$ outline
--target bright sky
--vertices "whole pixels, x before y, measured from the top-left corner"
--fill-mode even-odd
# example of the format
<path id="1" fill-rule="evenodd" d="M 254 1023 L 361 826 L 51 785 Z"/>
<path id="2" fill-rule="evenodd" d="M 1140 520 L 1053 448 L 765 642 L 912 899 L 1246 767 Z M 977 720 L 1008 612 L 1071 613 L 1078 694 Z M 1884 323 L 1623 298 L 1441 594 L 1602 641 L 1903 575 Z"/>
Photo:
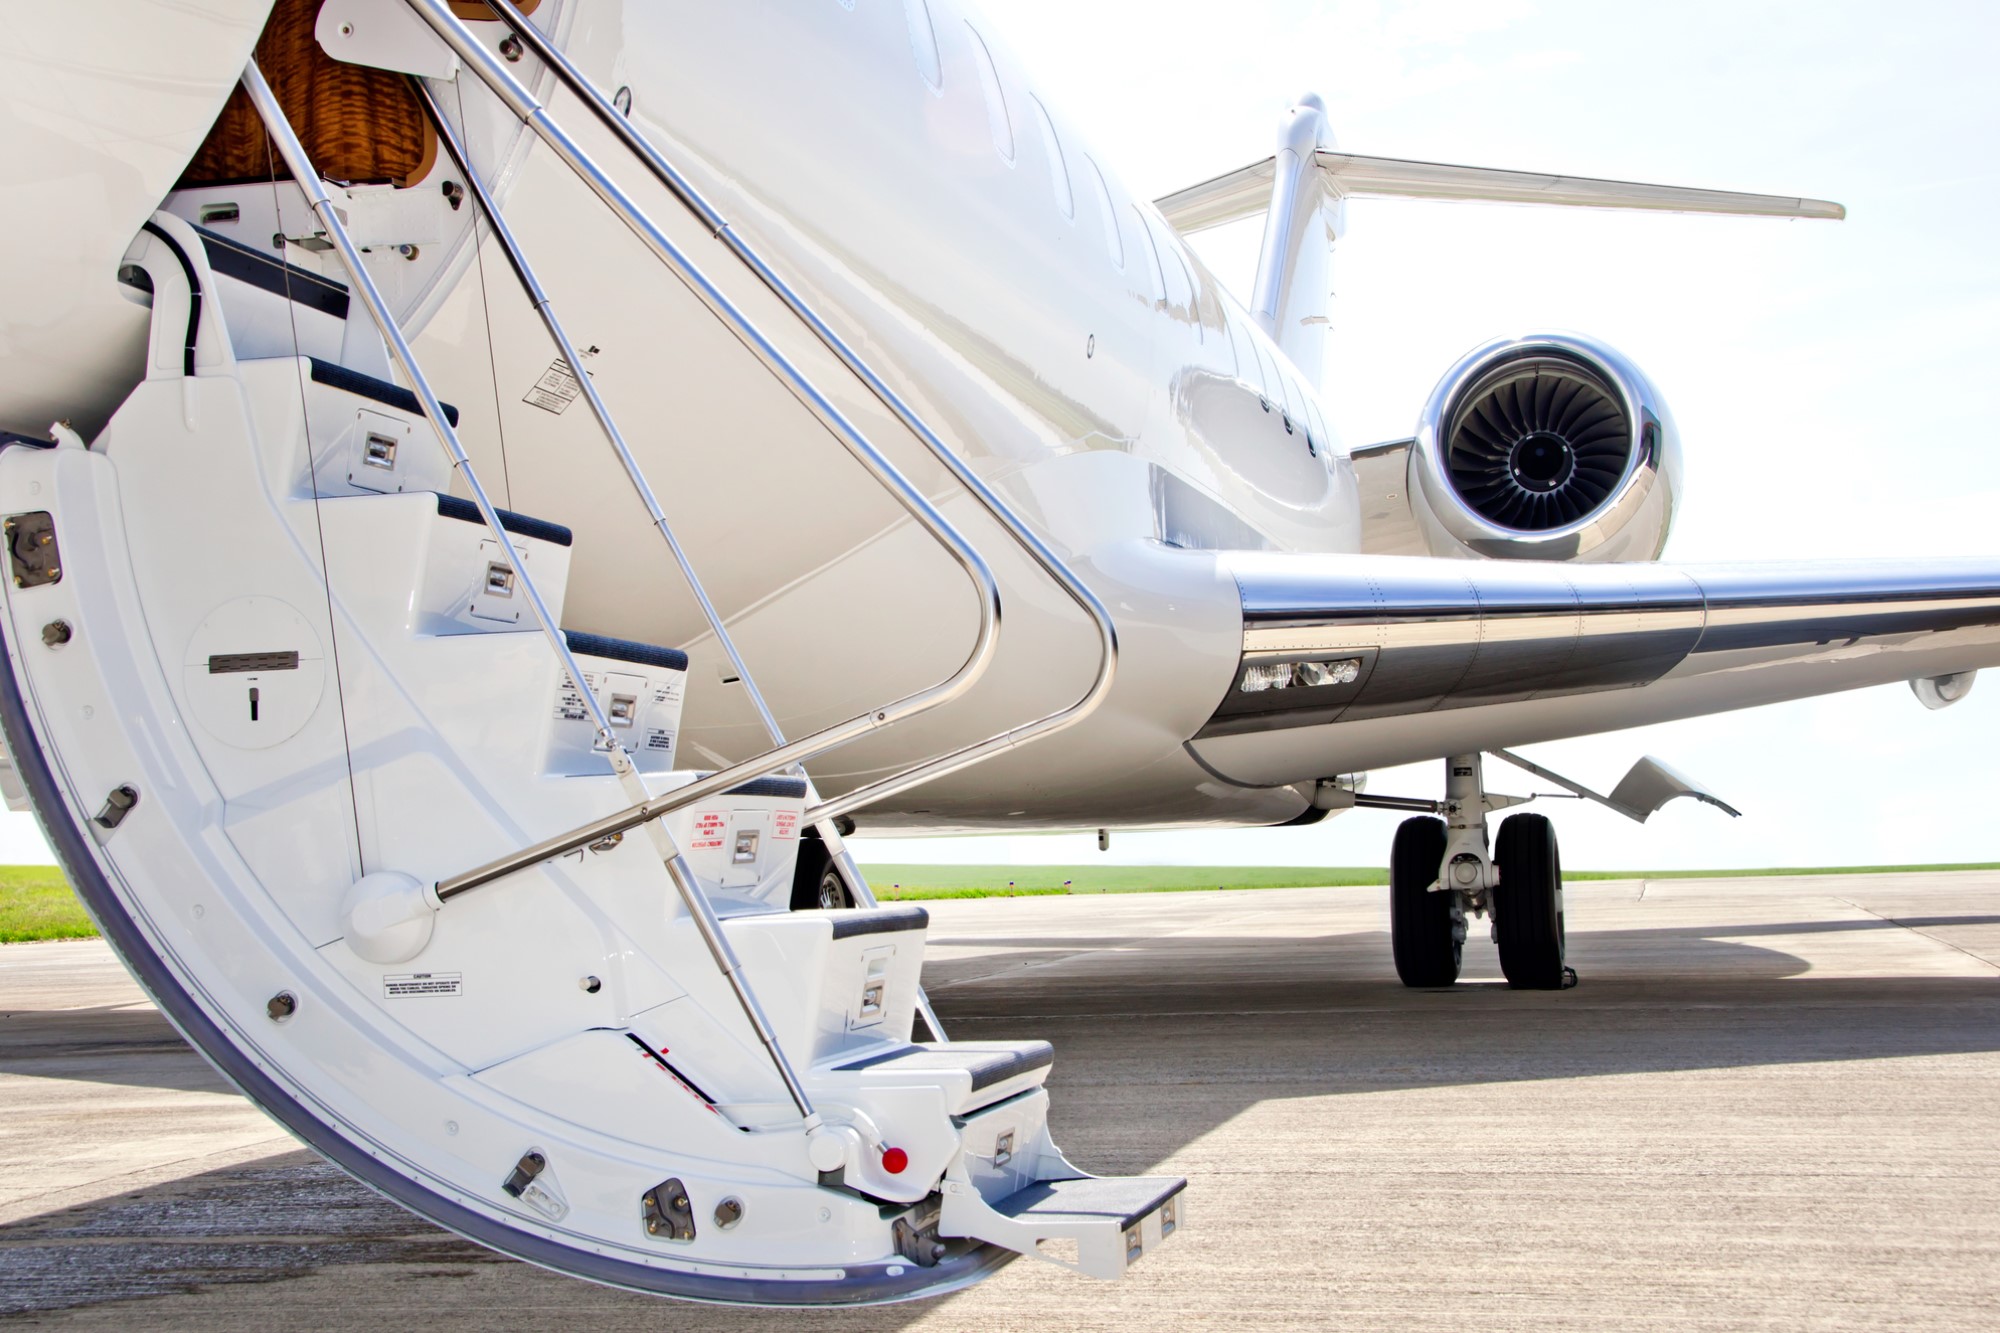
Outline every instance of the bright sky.
<path id="1" fill-rule="evenodd" d="M 1669 397 L 1684 438 L 1687 489 L 1669 560 L 2000 553 L 1991 358 L 2000 348 L 2000 265 L 1989 239 L 2000 204 L 2000 86 L 1989 66 L 2000 45 L 2000 6 L 1856 3 L 1609 5 L 1591 0 L 1433 0 L 1411 5 L 1260 0 L 1004 0 L 990 14 L 1047 94 L 1136 192 L 1153 197 L 1268 155 L 1278 117 L 1300 91 L 1322 91 L 1340 144 L 1355 152 L 1833 198 L 1849 206 L 1846 223 L 1775 222 L 1419 203 L 1355 202 L 1335 265 L 1336 299 L 1325 380 L 1334 425 L 1352 444 L 1407 436 L 1431 384 L 1462 351 L 1495 334 L 1549 326 L 1593 333 L 1635 358 Z M 1552 801 L 1568 864 L 1579 869 L 2000 860 L 1994 742 L 2000 735 L 2000 673 L 1954 709 L 1929 714 L 1900 686 L 1534 748 L 1533 758 L 1607 790 L 1637 756 L 1650 752 L 1712 785 L 1744 818 L 1679 801 L 1641 828 L 1597 808 Z M 1357 811 L 1306 829 L 1114 835 L 1110 861 L 1356 865 L 1383 862 L 1396 817 Z M 1089 862 L 1100 854 L 1084 836 L 860 842 L 866 860 Z M 1197 246 L 1226 283 L 1247 290 L 1259 240 L 1252 223 L 1208 234 Z M 0 817 L 0 863 L 49 860 L 30 817 Z M 1434 796 L 1442 774 L 1435 765 L 1372 774 L 1374 792 Z M 1534 780 L 1495 763 L 1488 774 L 1499 791 L 1537 790 Z"/>

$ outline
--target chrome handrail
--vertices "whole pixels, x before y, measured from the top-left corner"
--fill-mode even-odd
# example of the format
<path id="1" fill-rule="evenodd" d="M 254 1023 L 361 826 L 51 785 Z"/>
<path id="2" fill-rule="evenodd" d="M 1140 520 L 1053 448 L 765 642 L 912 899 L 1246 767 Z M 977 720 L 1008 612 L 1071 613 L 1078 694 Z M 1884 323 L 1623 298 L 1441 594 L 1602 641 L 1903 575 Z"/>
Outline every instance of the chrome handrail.
<path id="1" fill-rule="evenodd" d="M 926 448 L 1093 623 L 1100 640 L 1100 660 L 1093 684 L 1076 702 L 1036 720 L 845 794 L 808 812 L 815 824 L 977 763 L 994 754 L 1069 727 L 1095 711 L 1110 692 L 1120 654 L 1116 626 L 1102 602 L 932 430 L 902 398 L 817 314 L 729 224 L 508 0 L 488 1 L 519 38 L 638 160 L 703 223 Z M 546 109 L 440 0 L 407 0 L 448 46 L 641 237 L 774 371 L 785 362 L 758 330 L 746 323 L 719 292 L 690 280 L 683 256 L 657 229 L 592 163 L 588 172 L 572 158 L 588 161 L 549 116 Z"/>
<path id="2" fill-rule="evenodd" d="M 480 481 L 470 459 L 399 326 L 350 237 L 315 167 L 253 56 L 240 80 L 278 153 L 294 177 L 325 236 L 341 257 L 351 282 L 408 381 L 420 407 L 498 544 L 544 635 L 587 706 L 615 773 L 629 794 L 644 799 L 646 788 L 593 692 L 584 686 L 584 675 Z M 650 831 L 666 868 L 715 963 L 724 976 L 810 1132 L 821 1124 L 805 1088 L 782 1050 L 701 887 L 664 824 L 654 822 Z"/>
<path id="3" fill-rule="evenodd" d="M 560 320 L 513 230 L 471 162 L 468 151 L 422 79 L 413 78 L 409 81 L 449 158 L 463 176 L 478 215 L 484 216 L 510 265 L 619 461 L 749 698 L 774 745 L 784 745 L 786 737 L 692 563 L 676 536 L 655 494 Z M 830 819 L 821 828 L 822 837 L 860 905 L 872 908 L 878 905 L 871 888 L 846 851 Z M 934 1036 L 942 1041 L 945 1034 L 920 985 L 916 1001 Z M 796 771 L 811 784 L 802 764 Z"/>

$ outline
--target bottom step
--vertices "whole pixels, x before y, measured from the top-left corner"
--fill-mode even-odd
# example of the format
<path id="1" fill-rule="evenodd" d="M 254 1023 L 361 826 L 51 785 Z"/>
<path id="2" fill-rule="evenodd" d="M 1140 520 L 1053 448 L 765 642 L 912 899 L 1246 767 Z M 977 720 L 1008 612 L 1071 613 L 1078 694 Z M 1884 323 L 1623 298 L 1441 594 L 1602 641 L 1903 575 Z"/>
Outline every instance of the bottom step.
<path id="1" fill-rule="evenodd" d="M 1097 1278 L 1113 1280 L 1178 1229 L 1183 1219 L 1184 1179 L 1176 1177 L 1096 1177 L 1079 1175 L 1041 1180 L 989 1203 L 970 1182 L 946 1179 L 938 1231 L 941 1236 L 969 1236 L 1050 1261 Z"/>

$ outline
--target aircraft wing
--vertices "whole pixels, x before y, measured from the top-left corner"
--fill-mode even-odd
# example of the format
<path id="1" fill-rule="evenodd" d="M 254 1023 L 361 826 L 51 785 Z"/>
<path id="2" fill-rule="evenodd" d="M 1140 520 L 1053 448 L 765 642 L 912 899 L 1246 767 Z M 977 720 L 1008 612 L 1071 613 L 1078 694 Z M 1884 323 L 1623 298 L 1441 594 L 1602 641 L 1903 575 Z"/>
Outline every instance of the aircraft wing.
<path id="1" fill-rule="evenodd" d="M 2000 559 L 1707 566 L 1479 561 L 1416 557 L 1231 552 L 1221 557 L 1242 594 L 1243 659 L 1227 696 L 1190 747 L 1223 777 L 1257 786 L 1298 782 L 1449 753 L 1490 750 L 1898 681 L 1940 677 L 2000 664 Z"/>
<path id="2" fill-rule="evenodd" d="M 1330 190 L 1340 197 L 1487 201 L 1679 212 L 1839 220 L 1846 215 L 1842 205 L 1825 200 L 1649 184 L 1583 177 L 1376 157 L 1320 150 L 1315 158 Z M 1270 158 L 1156 200 L 1160 212 L 1184 235 L 1264 212 L 1269 204 L 1276 159 Z"/>

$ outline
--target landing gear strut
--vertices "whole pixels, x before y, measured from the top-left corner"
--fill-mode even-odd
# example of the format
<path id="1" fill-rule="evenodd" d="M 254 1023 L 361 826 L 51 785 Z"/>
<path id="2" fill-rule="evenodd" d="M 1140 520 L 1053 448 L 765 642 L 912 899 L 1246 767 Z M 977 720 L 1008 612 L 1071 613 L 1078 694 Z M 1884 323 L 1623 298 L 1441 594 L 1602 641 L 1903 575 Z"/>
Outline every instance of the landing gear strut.
<path id="1" fill-rule="evenodd" d="M 1497 839 L 1488 844 L 1487 815 L 1528 799 L 1488 794 L 1484 789 L 1481 756 L 1474 754 L 1447 758 L 1446 800 L 1439 807 L 1444 819 L 1428 816 L 1406 820 L 1397 831 L 1390 866 L 1392 945 L 1398 975 L 1407 987 L 1428 988 L 1451 986 L 1459 972 L 1468 915 L 1491 915 L 1503 973 L 1513 988 L 1560 989 L 1575 984 L 1575 973 L 1564 965 L 1565 943 L 1559 850 L 1552 824 L 1544 815 L 1514 814 L 1501 822 Z"/>

